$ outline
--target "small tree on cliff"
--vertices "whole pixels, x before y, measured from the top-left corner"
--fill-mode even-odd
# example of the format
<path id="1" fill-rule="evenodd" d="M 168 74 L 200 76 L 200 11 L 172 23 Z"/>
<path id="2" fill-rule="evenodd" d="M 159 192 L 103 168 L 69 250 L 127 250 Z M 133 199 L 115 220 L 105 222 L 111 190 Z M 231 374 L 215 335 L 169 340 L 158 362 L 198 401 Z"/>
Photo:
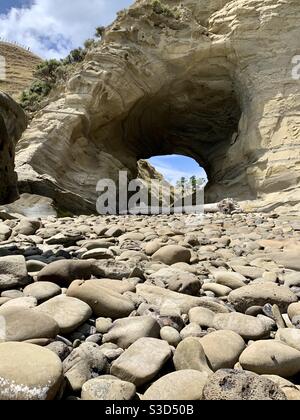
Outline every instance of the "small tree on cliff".
<path id="1" fill-rule="evenodd" d="M 96 28 L 95 37 L 98 38 L 103 38 L 103 37 L 105 33 L 105 28 L 104 26 L 100 26 Z"/>
<path id="2" fill-rule="evenodd" d="M 34 74 L 34 77 L 39 80 L 43 81 L 47 83 L 51 86 L 55 84 L 57 79 L 57 69 L 61 66 L 61 62 L 55 59 L 50 59 L 52 60 L 46 60 L 37 66 L 37 68 Z"/>

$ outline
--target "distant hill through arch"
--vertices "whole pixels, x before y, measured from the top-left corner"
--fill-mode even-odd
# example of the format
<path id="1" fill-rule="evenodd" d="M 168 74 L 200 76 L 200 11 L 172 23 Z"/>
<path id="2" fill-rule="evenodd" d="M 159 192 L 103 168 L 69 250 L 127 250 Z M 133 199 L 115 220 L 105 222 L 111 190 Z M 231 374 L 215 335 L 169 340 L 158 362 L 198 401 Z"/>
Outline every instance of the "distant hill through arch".
<path id="1" fill-rule="evenodd" d="M 28 47 L 17 44 L 0 38 L 0 56 L 4 57 L 6 66 L 5 70 L 6 80 L 0 80 L 0 89 L 11 96 L 18 101 L 22 92 L 29 87 L 33 79 L 33 74 L 37 65 L 42 61 L 42 59 L 30 51 Z"/>

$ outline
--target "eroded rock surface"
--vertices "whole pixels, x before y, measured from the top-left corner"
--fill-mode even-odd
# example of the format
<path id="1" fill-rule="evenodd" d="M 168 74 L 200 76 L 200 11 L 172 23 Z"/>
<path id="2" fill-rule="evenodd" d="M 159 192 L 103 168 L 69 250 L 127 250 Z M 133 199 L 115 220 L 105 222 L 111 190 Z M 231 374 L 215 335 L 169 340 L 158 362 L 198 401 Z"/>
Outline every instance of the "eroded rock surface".
<path id="1" fill-rule="evenodd" d="M 27 125 L 25 114 L 21 108 L 11 97 L 0 91 L 0 204 L 6 204 L 18 199 L 17 178 L 14 168 L 15 147 Z"/>

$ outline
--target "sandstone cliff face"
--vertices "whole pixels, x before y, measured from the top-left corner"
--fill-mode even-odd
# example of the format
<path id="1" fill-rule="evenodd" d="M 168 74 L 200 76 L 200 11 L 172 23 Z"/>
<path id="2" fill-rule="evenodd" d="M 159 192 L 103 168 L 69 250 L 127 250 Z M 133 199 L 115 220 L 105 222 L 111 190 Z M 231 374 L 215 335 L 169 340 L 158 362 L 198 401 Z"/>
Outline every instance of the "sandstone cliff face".
<path id="1" fill-rule="evenodd" d="M 137 173 L 137 161 L 156 155 L 176 153 L 193 157 L 205 168 L 210 181 L 207 190 L 207 201 L 215 201 L 227 197 L 243 200 L 255 200 L 256 206 L 270 210 L 285 204 L 298 206 L 300 202 L 300 146 L 299 142 L 300 124 L 300 82 L 292 78 L 292 57 L 299 54 L 300 18 L 300 0 L 165 0 L 163 8 L 149 0 L 138 0 L 131 8 L 119 14 L 118 18 L 107 30 L 102 44 L 89 53 L 81 69 L 69 80 L 64 93 L 36 116 L 18 146 L 17 163 L 21 191 L 51 196 L 60 205 L 76 212 L 95 211 L 96 183 L 101 177 L 117 179 L 118 170 L 127 170 L 133 178 Z"/>
<path id="2" fill-rule="evenodd" d="M 14 170 L 15 146 L 26 126 L 26 118 L 22 109 L 7 95 L 1 92 L 0 93 L 0 204 L 10 203 L 18 198 L 17 185 L 17 176 Z"/>

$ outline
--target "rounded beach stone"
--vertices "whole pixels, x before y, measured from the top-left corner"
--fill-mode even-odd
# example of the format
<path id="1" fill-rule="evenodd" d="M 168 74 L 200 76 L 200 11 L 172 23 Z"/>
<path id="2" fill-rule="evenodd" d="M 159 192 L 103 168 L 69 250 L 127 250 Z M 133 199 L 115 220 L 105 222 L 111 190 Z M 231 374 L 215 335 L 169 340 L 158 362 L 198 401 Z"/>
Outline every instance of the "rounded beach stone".
<path id="1" fill-rule="evenodd" d="M 58 356 L 49 350 L 35 345 L 24 343 L 4 343 L 0 345 L 0 400 L 50 400 L 54 399 L 58 392 L 63 378 L 62 371 L 62 364 Z"/>
<path id="2" fill-rule="evenodd" d="M 100 317 L 106 317 L 114 319 L 123 318 L 129 316 L 130 314 L 135 308 L 134 304 L 129 299 L 117 292 L 101 285 L 101 280 L 90 280 L 88 281 L 74 281 L 68 289 L 67 294 L 68 296 L 77 298 L 88 304 L 92 309 L 95 316 Z"/>
<path id="3" fill-rule="evenodd" d="M 59 332 L 59 326 L 53 318 L 45 314 L 37 312 L 36 309 L 23 309 L 17 310 L 13 308 L 8 308 L 0 314 L 0 341 L 23 341 L 42 338 L 55 338 Z"/>
<path id="4" fill-rule="evenodd" d="M 176 372 L 173 372 L 161 378 L 150 386 L 142 398 L 144 400 L 181 401 L 203 400 L 203 391 L 208 379 L 208 374 L 200 372 L 196 370 L 181 370 Z"/>
<path id="5" fill-rule="evenodd" d="M 120 380 L 121 379 L 110 377 L 106 378 L 98 377 L 99 378 L 92 379 L 85 383 L 82 388 L 81 399 L 84 400 L 94 400 L 111 401 L 115 400 L 120 401 L 127 401 L 132 400 L 135 396 L 136 392 L 136 388 L 134 384 Z"/>
<path id="6" fill-rule="evenodd" d="M 60 329 L 60 334 L 68 334 L 74 331 L 92 316 L 92 311 L 90 307 L 84 302 L 78 299 L 70 297 L 63 295 L 53 297 L 53 298 L 40 305 L 36 309 L 36 311 L 43 313 L 53 318 L 57 323 Z"/>
<path id="7" fill-rule="evenodd" d="M 239 357 L 243 351 L 245 347 L 245 343 L 241 336 L 236 333 L 232 331 L 227 331 L 223 330 L 214 332 L 207 335 L 200 340 L 210 366 L 214 372 L 220 369 L 225 368 L 233 368 L 239 359 Z"/>
<path id="8" fill-rule="evenodd" d="M 271 340 L 262 340 L 252 343 L 241 355 L 239 361 L 243 369 L 251 371 L 260 374 L 267 374 L 276 375 L 284 377 L 291 377 L 300 372 L 300 351 L 297 350 L 279 341 Z"/>
<path id="9" fill-rule="evenodd" d="M 167 265 L 171 265 L 176 263 L 181 262 L 189 263 L 191 259 L 191 251 L 188 249 L 178 245 L 168 245 L 161 248 L 153 254 L 152 259 L 155 261 L 159 261 Z"/>
<path id="10" fill-rule="evenodd" d="M 256 340 L 267 337 L 271 331 L 267 329 L 266 325 L 257 318 L 251 316 L 233 312 L 229 314 L 217 314 L 214 319 L 213 327 L 218 330 L 230 330 L 235 332 L 243 338 L 247 340 Z"/>
<path id="11" fill-rule="evenodd" d="M 253 284 L 246 286 L 240 288 L 235 290 L 230 293 L 228 298 L 230 303 L 234 306 L 237 311 L 241 312 L 245 312 L 249 307 L 254 306 L 264 306 L 267 302 L 273 305 L 277 304 L 279 308 L 283 311 L 285 311 L 291 303 L 299 301 L 297 297 L 289 288 L 271 283 L 260 283 L 258 284 Z"/>
<path id="12" fill-rule="evenodd" d="M 41 303 L 61 294 L 61 292 L 62 292 L 60 287 L 54 283 L 48 282 L 36 282 L 25 287 L 24 291 L 24 295 L 27 296 L 31 296 L 37 299 L 38 302 Z"/>

